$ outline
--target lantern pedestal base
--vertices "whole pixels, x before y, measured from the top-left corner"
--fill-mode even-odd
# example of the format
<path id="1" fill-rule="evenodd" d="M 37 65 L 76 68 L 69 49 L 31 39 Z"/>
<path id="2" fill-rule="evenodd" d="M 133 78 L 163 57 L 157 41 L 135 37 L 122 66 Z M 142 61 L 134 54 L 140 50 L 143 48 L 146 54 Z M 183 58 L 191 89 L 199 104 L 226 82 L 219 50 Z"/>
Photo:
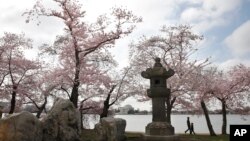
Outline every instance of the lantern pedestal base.
<path id="1" fill-rule="evenodd" d="M 164 135 L 162 136 L 170 135 L 174 135 L 174 127 L 170 124 L 166 122 L 153 122 L 149 123 L 146 127 L 146 135 Z"/>
<path id="2" fill-rule="evenodd" d="M 143 135 L 143 137 L 144 141 L 179 141 L 179 137 L 178 135 L 174 135 L 174 127 L 170 124 L 166 122 L 151 122 L 153 123 L 149 123 L 146 127 L 146 134 Z"/>

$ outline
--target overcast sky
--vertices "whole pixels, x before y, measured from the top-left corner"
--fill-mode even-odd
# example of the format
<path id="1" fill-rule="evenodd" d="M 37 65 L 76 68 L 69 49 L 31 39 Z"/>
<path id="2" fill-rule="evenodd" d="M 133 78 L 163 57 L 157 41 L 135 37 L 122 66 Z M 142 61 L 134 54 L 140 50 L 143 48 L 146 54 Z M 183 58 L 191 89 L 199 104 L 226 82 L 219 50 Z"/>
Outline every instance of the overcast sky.
<path id="1" fill-rule="evenodd" d="M 122 6 L 134 12 L 134 14 L 143 18 L 143 22 L 139 24 L 134 32 L 129 36 L 117 42 L 117 46 L 112 51 L 115 55 L 121 66 L 126 66 L 128 54 L 128 45 L 132 40 L 136 41 L 141 35 L 152 35 L 157 33 L 162 25 L 169 25 L 188 24 L 192 25 L 194 31 L 203 35 L 205 39 L 200 45 L 200 50 L 196 57 L 199 59 L 201 58 L 210 57 L 212 62 L 218 65 L 222 68 L 237 64 L 238 63 L 243 63 L 250 66 L 250 0 L 80 0 L 83 4 L 83 9 L 86 10 L 86 20 L 93 21 L 98 15 L 109 12 L 112 7 L 118 6 L 118 7 Z M 41 23 L 38 27 L 35 22 L 27 24 L 25 22 L 25 17 L 20 16 L 28 9 L 31 9 L 35 2 L 35 0 L 0 0 L 0 35 L 2 36 L 4 32 L 25 33 L 28 37 L 33 39 L 35 47 L 43 43 L 52 43 L 56 35 L 63 33 L 63 24 L 60 20 L 56 20 L 52 18 L 45 18 L 41 19 Z M 34 51 L 26 55 L 31 57 L 34 53 Z M 137 104 L 139 108 L 143 107 L 144 105 Z"/>

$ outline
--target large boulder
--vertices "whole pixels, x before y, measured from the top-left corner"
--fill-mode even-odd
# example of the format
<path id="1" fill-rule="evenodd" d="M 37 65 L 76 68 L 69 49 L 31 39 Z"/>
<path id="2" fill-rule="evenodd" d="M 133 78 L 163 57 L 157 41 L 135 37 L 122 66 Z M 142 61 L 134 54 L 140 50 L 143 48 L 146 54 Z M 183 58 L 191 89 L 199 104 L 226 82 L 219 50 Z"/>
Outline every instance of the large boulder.
<path id="1" fill-rule="evenodd" d="M 43 129 L 44 135 L 44 141 L 79 141 L 80 139 L 80 114 L 78 110 L 76 109 L 71 101 L 63 99 L 57 99 L 54 104 L 53 106 L 47 115 L 43 120 L 43 124 L 44 130 Z"/>
<path id="2" fill-rule="evenodd" d="M 42 141 L 43 137 L 42 130 L 42 125 L 40 121 L 32 114 L 28 112 L 20 112 L 22 113 L 12 115 L 3 119 L 0 120 L 0 141 Z"/>
<path id="3" fill-rule="evenodd" d="M 99 121 L 101 122 L 97 124 L 95 126 L 96 133 L 98 134 L 98 141 L 122 141 L 126 140 L 125 133 L 126 124 L 126 120 L 119 118 L 105 117 L 107 118 L 103 118 Z"/>

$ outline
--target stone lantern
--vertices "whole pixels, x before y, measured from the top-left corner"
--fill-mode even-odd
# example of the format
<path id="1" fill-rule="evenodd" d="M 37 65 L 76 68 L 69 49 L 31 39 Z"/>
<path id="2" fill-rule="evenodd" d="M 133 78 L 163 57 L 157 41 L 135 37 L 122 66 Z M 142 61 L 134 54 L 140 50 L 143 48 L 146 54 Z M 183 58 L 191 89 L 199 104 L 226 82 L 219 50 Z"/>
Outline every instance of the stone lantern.
<path id="1" fill-rule="evenodd" d="M 164 68 L 160 62 L 160 58 L 156 58 L 155 61 L 153 68 L 149 68 L 142 72 L 141 74 L 143 78 L 150 79 L 150 89 L 147 90 L 147 94 L 151 99 L 152 97 L 152 113 L 153 119 L 152 117 L 152 122 L 147 125 L 146 128 L 146 133 L 144 136 L 144 140 L 176 140 L 176 136 L 174 136 L 174 128 L 171 124 L 167 122 L 166 115 L 165 104 L 165 100 L 170 94 L 170 89 L 167 88 L 167 84 L 166 79 L 174 75 L 175 72 L 171 69 L 170 68 L 167 72 L 166 68 Z"/>

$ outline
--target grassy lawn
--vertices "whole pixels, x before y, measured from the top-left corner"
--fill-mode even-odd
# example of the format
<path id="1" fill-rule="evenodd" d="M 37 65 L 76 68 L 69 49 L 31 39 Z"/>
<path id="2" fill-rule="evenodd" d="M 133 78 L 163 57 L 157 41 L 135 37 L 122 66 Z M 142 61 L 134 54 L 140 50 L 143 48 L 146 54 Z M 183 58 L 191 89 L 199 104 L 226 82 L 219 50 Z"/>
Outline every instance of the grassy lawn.
<path id="1" fill-rule="evenodd" d="M 179 133 L 180 137 L 180 141 L 229 141 L 229 135 L 223 135 L 213 136 L 200 134 L 196 135 L 180 134 Z M 84 130 L 82 134 L 82 140 L 80 141 L 93 141 L 97 136 L 94 130 Z M 136 132 L 126 132 L 127 141 L 143 141 L 142 138 L 142 133 Z"/>
<path id="2" fill-rule="evenodd" d="M 180 134 L 179 133 L 180 139 L 182 141 L 229 141 L 229 135 L 223 135 L 213 136 L 201 134 L 196 135 Z M 128 139 L 128 141 L 140 141 L 142 136 L 142 133 L 130 132 L 126 132 L 126 135 Z"/>
<path id="3" fill-rule="evenodd" d="M 125 134 L 127 138 L 127 141 L 138 141 L 142 140 L 142 133 L 134 132 L 126 132 Z"/>
<path id="4" fill-rule="evenodd" d="M 221 135 L 213 136 L 201 134 L 195 135 L 186 135 L 182 134 L 180 135 L 182 140 L 183 140 L 187 139 L 185 140 L 196 141 L 229 141 L 229 135 Z"/>

